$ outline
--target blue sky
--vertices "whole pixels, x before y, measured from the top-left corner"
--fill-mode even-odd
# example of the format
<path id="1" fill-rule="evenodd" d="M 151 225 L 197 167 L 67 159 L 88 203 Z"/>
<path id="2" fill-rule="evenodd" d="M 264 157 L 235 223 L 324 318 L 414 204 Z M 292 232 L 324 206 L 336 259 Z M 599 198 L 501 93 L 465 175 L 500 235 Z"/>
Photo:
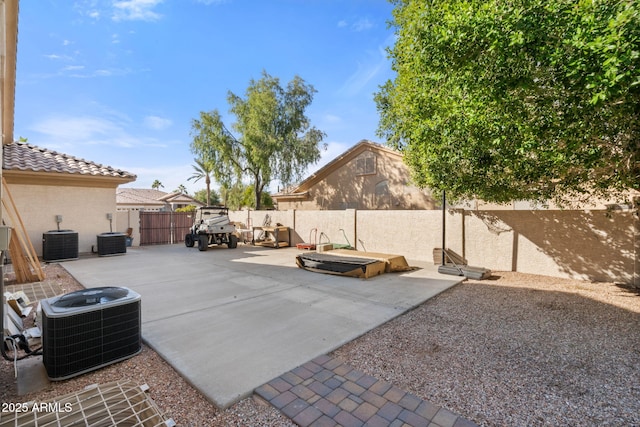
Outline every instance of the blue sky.
<path id="1" fill-rule="evenodd" d="M 373 98 L 380 85 L 393 76 L 385 48 L 393 44 L 393 32 L 386 23 L 391 19 L 392 5 L 386 0 L 80 0 L 24 0 L 20 2 L 16 93 L 15 137 L 25 137 L 32 144 L 131 172 L 139 178 L 127 187 L 149 188 L 155 179 L 162 181 L 164 191 L 172 191 L 182 184 L 191 192 L 204 188 L 204 182 L 187 180 L 193 173 L 194 157 L 190 150 L 191 122 L 202 111 L 220 110 L 229 128 L 234 121 L 226 99 L 228 91 L 243 97 L 250 80 L 260 78 L 263 70 L 280 80 L 283 87 L 297 74 L 317 90 L 312 104 L 307 111 L 313 125 L 325 132 L 328 148 L 319 164 L 312 167 L 311 172 L 363 139 L 381 142 L 376 134 L 379 119 Z"/>

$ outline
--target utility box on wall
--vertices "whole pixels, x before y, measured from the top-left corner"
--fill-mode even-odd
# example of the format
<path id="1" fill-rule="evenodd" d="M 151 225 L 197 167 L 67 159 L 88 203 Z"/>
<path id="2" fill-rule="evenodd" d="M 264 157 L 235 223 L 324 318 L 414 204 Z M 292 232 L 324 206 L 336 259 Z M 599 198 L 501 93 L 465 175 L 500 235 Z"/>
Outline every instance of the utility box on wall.
<path id="1" fill-rule="evenodd" d="M 9 249 L 9 244 L 11 237 L 11 227 L 4 225 L 0 225 L 0 251 L 5 251 Z"/>

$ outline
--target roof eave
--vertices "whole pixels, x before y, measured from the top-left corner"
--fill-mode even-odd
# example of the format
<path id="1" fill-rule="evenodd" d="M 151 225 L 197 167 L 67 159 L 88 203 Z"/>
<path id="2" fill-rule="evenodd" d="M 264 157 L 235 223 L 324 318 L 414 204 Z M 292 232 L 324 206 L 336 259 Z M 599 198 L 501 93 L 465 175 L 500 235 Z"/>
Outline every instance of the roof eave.
<path id="1" fill-rule="evenodd" d="M 309 200 L 309 192 L 300 192 L 302 193 L 279 194 L 275 194 L 270 197 L 279 202 L 285 202 L 304 201 Z"/>
<path id="2" fill-rule="evenodd" d="M 124 177 L 66 173 L 23 170 L 9 170 L 3 169 L 2 175 L 6 180 L 8 184 L 35 185 L 60 186 L 94 187 L 109 188 L 115 188 L 120 185 L 135 181 L 137 176 L 130 176 Z"/>

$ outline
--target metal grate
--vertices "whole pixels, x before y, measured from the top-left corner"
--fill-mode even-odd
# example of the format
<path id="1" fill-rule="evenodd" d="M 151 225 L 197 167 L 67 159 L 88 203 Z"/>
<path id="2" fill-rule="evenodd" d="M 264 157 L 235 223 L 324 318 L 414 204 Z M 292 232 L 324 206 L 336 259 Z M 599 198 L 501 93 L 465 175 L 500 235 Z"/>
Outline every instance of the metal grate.
<path id="1" fill-rule="evenodd" d="M 66 292 L 67 290 L 62 287 L 58 284 L 53 282 L 32 282 L 30 283 L 4 286 L 7 292 L 14 293 L 21 291 L 25 293 L 31 302 L 39 301 L 43 299 L 51 298 Z"/>
<path id="2" fill-rule="evenodd" d="M 20 426 L 27 427 L 45 426 L 50 427 L 76 426 L 97 427 L 172 427 L 176 425 L 173 420 L 164 416 L 155 403 L 145 392 L 150 388 L 146 385 L 137 385 L 130 381 L 119 381 L 100 385 L 96 384 L 87 387 L 82 391 L 61 396 L 45 402 L 33 402 L 25 403 L 20 412 L 6 413 L 0 413 L 0 427 Z"/>

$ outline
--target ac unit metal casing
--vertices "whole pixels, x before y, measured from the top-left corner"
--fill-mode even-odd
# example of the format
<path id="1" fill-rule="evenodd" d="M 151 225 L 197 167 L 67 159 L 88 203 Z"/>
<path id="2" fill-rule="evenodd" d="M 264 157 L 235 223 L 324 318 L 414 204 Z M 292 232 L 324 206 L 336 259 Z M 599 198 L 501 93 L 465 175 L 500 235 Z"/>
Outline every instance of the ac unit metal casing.
<path id="1" fill-rule="evenodd" d="M 78 233 L 71 230 L 50 230 L 50 231 L 43 233 L 43 261 L 55 261 L 77 259 L 78 257 Z"/>
<path id="2" fill-rule="evenodd" d="M 41 301 L 42 313 L 42 341 L 43 361 L 50 380 L 64 380 L 129 358 L 141 352 L 141 298 L 139 294 L 125 287 L 98 287 L 78 291 Z"/>
<path id="3" fill-rule="evenodd" d="M 98 251 L 99 256 L 108 256 L 124 254 L 126 253 L 126 235 L 123 233 L 112 232 L 108 232 L 97 235 L 97 239 Z"/>

